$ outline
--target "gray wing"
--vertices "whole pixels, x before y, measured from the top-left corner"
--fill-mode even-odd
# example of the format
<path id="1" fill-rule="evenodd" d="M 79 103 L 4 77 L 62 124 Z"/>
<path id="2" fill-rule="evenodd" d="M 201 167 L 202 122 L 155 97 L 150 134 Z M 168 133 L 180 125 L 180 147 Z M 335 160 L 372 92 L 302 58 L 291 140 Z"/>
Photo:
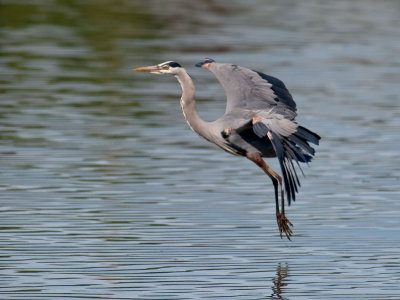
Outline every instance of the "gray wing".
<path id="1" fill-rule="evenodd" d="M 215 75 L 223 87 L 227 96 L 227 106 L 225 115 L 220 120 L 221 124 L 230 129 L 227 134 L 223 136 L 229 146 L 232 153 L 238 153 L 245 152 L 246 142 L 257 148 L 261 144 L 266 145 L 271 144 L 280 164 L 283 176 L 285 192 L 289 203 L 295 200 L 295 195 L 300 184 L 293 162 L 298 164 L 310 162 L 315 152 L 309 143 L 319 144 L 320 136 L 297 124 L 294 120 L 296 116 L 296 104 L 283 82 L 274 77 L 245 68 L 230 64 L 211 63 L 210 70 Z"/>
<path id="2" fill-rule="evenodd" d="M 227 102 L 226 113 L 238 108 L 248 110 L 267 111 L 280 114 L 290 119 L 296 118 L 296 104 L 291 95 L 282 81 L 274 77 L 242 67 L 230 64 L 214 63 L 210 66 L 210 70 L 216 77 L 224 89 L 227 97 Z"/>

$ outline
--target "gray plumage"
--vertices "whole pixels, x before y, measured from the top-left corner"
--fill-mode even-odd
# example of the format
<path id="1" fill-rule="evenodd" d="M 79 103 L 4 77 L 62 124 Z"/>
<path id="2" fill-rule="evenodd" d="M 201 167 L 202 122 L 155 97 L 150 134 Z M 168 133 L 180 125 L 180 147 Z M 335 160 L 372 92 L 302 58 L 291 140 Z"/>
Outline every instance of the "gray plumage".
<path id="1" fill-rule="evenodd" d="M 212 72 L 225 90 L 227 101 L 225 115 L 213 122 L 207 122 L 201 119 L 197 113 L 195 103 L 195 88 L 189 75 L 179 64 L 170 61 L 154 66 L 135 69 L 137 71 L 145 71 L 160 74 L 173 74 L 181 84 L 182 90 L 181 105 L 183 114 L 191 129 L 199 135 L 230 153 L 246 157 L 258 165 L 271 179 L 274 185 L 277 221 L 281 236 L 284 232 L 289 239 L 292 233 L 290 221 L 286 217 L 284 211 L 284 202 L 285 194 L 289 204 L 295 200 L 295 195 L 300 185 L 294 164 L 310 162 L 315 152 L 309 143 L 318 144 L 320 139 L 318 135 L 296 123 L 294 118 L 297 116 L 296 105 L 290 93 L 282 81 L 274 77 L 232 64 L 217 63 L 211 59 L 207 59 L 195 65 Z M 277 157 L 281 168 L 283 180 L 279 175 L 268 166 L 262 157 Z M 279 184 L 281 195 L 281 209 L 279 205 Z"/>
<path id="2" fill-rule="evenodd" d="M 255 111 L 262 111 L 270 115 L 274 113 L 284 116 L 289 119 L 294 119 L 296 116 L 296 105 L 291 95 L 285 86 L 283 82 L 276 78 L 235 65 L 213 62 L 210 66 L 209 70 L 214 74 L 224 89 L 227 97 L 227 101 L 226 112 L 228 113 L 238 109 L 245 109 Z"/>

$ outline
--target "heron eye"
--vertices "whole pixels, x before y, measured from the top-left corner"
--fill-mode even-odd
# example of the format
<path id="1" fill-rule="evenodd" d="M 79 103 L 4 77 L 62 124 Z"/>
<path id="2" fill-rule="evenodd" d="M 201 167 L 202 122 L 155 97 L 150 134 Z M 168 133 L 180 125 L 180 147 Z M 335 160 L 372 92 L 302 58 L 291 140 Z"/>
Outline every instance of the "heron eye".
<path id="1" fill-rule="evenodd" d="M 170 66 L 169 65 L 165 65 L 162 67 L 165 71 L 166 70 L 170 69 Z"/>

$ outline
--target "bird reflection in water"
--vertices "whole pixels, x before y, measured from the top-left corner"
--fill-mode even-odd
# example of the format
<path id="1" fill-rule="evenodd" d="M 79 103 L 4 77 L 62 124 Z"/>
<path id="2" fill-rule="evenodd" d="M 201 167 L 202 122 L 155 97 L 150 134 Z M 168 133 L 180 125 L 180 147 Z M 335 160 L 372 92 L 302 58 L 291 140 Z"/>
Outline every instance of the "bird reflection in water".
<path id="1" fill-rule="evenodd" d="M 270 288 L 272 289 L 272 293 L 269 299 L 276 300 L 288 300 L 288 298 L 283 297 L 282 294 L 284 290 L 284 286 L 285 288 L 288 284 L 286 279 L 289 275 L 289 271 L 288 264 L 286 263 L 284 264 L 278 263 L 276 271 L 276 276 L 272 278 L 273 286 Z"/>

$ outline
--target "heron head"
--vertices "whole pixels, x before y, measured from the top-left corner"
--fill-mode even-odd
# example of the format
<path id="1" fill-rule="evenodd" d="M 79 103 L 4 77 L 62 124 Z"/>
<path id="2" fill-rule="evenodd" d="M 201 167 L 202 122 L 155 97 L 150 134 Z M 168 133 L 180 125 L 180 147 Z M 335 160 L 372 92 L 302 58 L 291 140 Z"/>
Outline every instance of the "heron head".
<path id="1" fill-rule="evenodd" d="M 133 71 L 145 72 L 149 72 L 155 74 L 169 74 L 176 75 L 178 71 L 182 68 L 181 65 L 173 61 L 167 61 L 153 66 L 141 67 L 133 69 Z"/>
<path id="2" fill-rule="evenodd" d="M 197 67 L 200 67 L 205 69 L 209 69 L 211 63 L 215 63 L 215 60 L 214 60 L 210 58 L 205 58 L 205 60 L 200 62 L 194 65 Z"/>

